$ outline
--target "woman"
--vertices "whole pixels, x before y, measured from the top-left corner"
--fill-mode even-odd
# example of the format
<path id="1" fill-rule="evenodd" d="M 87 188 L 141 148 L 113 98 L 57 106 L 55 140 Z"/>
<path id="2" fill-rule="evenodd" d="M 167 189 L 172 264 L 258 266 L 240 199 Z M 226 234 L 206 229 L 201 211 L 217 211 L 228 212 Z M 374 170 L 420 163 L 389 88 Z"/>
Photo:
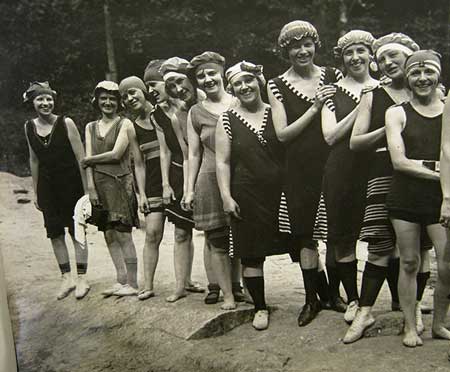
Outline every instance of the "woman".
<path id="1" fill-rule="evenodd" d="M 391 33 L 374 41 L 373 48 L 377 62 L 382 74 L 388 78 L 390 82 L 372 89 L 365 90 L 362 95 L 358 113 L 350 140 L 350 149 L 357 151 L 370 151 L 369 160 L 371 165 L 369 169 L 365 213 L 359 240 L 368 241 L 368 256 L 363 275 L 359 308 L 355 318 L 343 339 L 344 343 L 351 343 L 362 337 L 364 330 L 375 322 L 371 311 L 385 278 L 387 278 L 392 295 L 393 301 L 392 308 L 399 307 L 398 292 L 397 288 L 399 263 L 398 251 L 395 247 L 395 235 L 389 219 L 385 204 L 391 182 L 393 169 L 387 147 L 385 132 L 385 112 L 392 105 L 410 100 L 411 92 L 407 89 L 404 71 L 405 59 L 420 47 L 408 36 L 398 33 Z M 423 325 L 419 303 L 424 291 L 427 278 L 430 270 L 423 272 L 419 272 L 417 278 L 418 287 L 416 311 L 417 323 L 419 333 L 423 332 Z M 421 250 L 422 262 L 428 261 L 428 250 Z"/>
<path id="2" fill-rule="evenodd" d="M 172 57 L 163 63 L 159 71 L 162 74 L 165 84 L 166 91 L 170 98 L 180 100 L 182 104 L 176 114 L 179 123 L 182 130 L 184 140 L 188 145 L 187 130 L 187 123 L 188 113 L 191 107 L 197 103 L 204 100 L 206 96 L 204 92 L 194 86 L 193 82 L 188 76 L 188 69 L 190 65 L 187 60 L 177 57 Z M 219 299 L 220 290 L 211 262 L 211 252 L 205 238 L 203 254 L 204 265 L 208 282 L 208 292 L 204 300 L 206 304 L 216 304 Z M 182 200 L 181 203 L 184 210 L 192 212 L 192 208 L 186 205 L 185 200 Z M 184 180 L 187 188 L 187 176 Z"/>
<path id="3" fill-rule="evenodd" d="M 450 100 L 448 94 L 444 106 L 443 117 L 441 155 L 441 163 L 440 161 L 441 168 L 440 179 L 443 197 L 443 202 L 441 208 L 441 213 L 440 222 L 446 230 L 447 240 L 447 245 L 450 239 L 449 231 L 450 223 L 450 148 L 450 131 L 449 133 L 450 125 Z M 447 354 L 450 362 L 450 349 Z"/>
<path id="4" fill-rule="evenodd" d="M 58 300 L 66 298 L 74 288 L 77 300 L 83 298 L 88 292 L 90 288 L 86 281 L 85 276 L 87 268 L 88 252 L 87 245 L 82 246 L 74 237 L 74 208 L 79 198 L 84 195 L 85 183 L 85 174 L 79 164 L 84 156 L 84 151 L 79 133 L 72 119 L 53 113 L 55 102 L 56 92 L 50 88 L 48 82 L 32 82 L 24 94 L 24 102 L 32 106 L 38 117 L 25 122 L 25 130 L 30 156 L 30 166 L 36 200 L 35 205 L 43 214 L 45 227 L 62 275 L 62 283 L 57 295 Z M 68 250 L 65 241 L 64 227 L 68 227 L 75 250 L 76 263 L 78 276 L 75 286 L 72 281 Z"/>
<path id="5" fill-rule="evenodd" d="M 215 145 L 215 132 L 219 116 L 233 104 L 233 97 L 226 93 L 223 82 L 225 59 L 216 52 L 206 52 L 201 55 L 194 57 L 190 63 L 192 67 L 191 73 L 193 74 L 198 85 L 206 94 L 206 99 L 192 106 L 188 115 L 189 172 L 188 177 L 187 191 L 185 201 L 186 207 L 193 210 L 196 229 L 205 231 L 205 236 L 208 247 L 211 252 L 211 267 L 216 277 L 218 284 L 224 295 L 224 304 L 220 307 L 225 310 L 230 310 L 236 308 L 231 278 L 231 271 L 229 255 L 229 228 L 227 218 L 223 208 L 216 176 Z M 215 291 L 218 298 L 218 287 Z"/>
<path id="6" fill-rule="evenodd" d="M 387 208 L 395 231 L 400 252 L 400 264 L 399 287 L 400 302 L 405 319 L 403 344 L 408 347 L 420 346 L 424 343 L 417 333 L 415 313 L 416 303 L 416 277 L 420 263 L 420 239 L 421 229 L 425 227 L 436 251 L 438 275 L 434 296 L 434 312 L 432 328 L 432 337 L 450 339 L 450 332 L 445 327 L 445 318 L 448 310 L 450 281 L 450 260 L 446 247 L 446 231 L 439 223 L 442 194 L 439 182 L 439 165 L 443 104 L 438 88 L 441 70 L 440 59 L 435 52 L 427 50 L 415 51 L 405 62 L 405 71 L 408 85 L 412 92 L 411 101 L 390 108 L 386 113 L 386 134 L 394 171 L 392 183 L 387 199 Z"/>
<path id="7" fill-rule="evenodd" d="M 346 71 L 346 76 L 336 84 L 336 94 L 326 102 L 322 109 L 322 128 L 325 140 L 331 146 L 330 153 L 325 165 L 324 175 L 322 188 L 325 214 L 322 207 L 319 211 L 318 221 L 327 221 L 327 227 L 326 234 L 322 238 L 327 240 L 327 249 L 335 255 L 339 277 L 342 282 L 347 295 L 347 309 L 343 318 L 350 324 L 353 320 L 358 306 L 357 275 L 356 244 L 359 234 L 364 208 L 367 164 L 364 157 L 351 151 L 349 147 L 349 142 L 352 128 L 355 122 L 360 95 L 363 88 L 367 86 L 375 86 L 378 82 L 369 75 L 369 65 L 372 59 L 371 52 L 371 46 L 374 38 L 368 31 L 354 30 L 349 32 L 340 38 L 335 49 L 336 56 L 340 58 Z"/>
<path id="8" fill-rule="evenodd" d="M 239 100 L 239 104 L 221 115 L 216 130 L 216 154 L 217 176 L 225 213 L 231 216 L 231 232 L 234 256 L 241 259 L 244 281 L 255 306 L 255 314 L 252 326 L 258 330 L 267 329 L 269 322 L 269 314 L 265 303 L 263 267 L 265 258 L 276 238 L 278 213 L 281 196 L 281 149 L 272 124 L 269 106 L 262 101 L 261 91 L 265 86 L 265 80 L 262 74 L 262 67 L 243 61 L 228 69 L 226 75 L 232 93 Z"/>
<path id="9" fill-rule="evenodd" d="M 298 326 L 310 324 L 322 307 L 317 298 L 317 292 L 323 303 L 338 311 L 345 311 L 345 305 L 339 295 L 339 283 L 335 279 L 335 269 L 331 266 L 332 262 L 327 259 L 328 274 L 332 288 L 329 293 L 327 279 L 324 271 L 318 271 L 319 264 L 317 246 L 317 241 L 313 240 L 313 229 L 319 200 L 323 169 L 328 153 L 328 147 L 324 141 L 320 125 L 320 110 L 324 102 L 335 94 L 336 88 L 330 84 L 342 78 L 340 72 L 332 68 L 319 67 L 314 62 L 316 51 L 320 45 L 319 36 L 316 30 L 310 23 L 303 21 L 293 21 L 282 28 L 278 42 L 282 50 L 283 56 L 289 60 L 291 67 L 280 76 L 268 82 L 268 94 L 274 126 L 279 140 L 286 145 L 286 181 L 285 190 L 295 253 L 293 259 L 300 262 L 306 294 L 306 302 L 298 318 Z"/>
<path id="10" fill-rule="evenodd" d="M 99 120 L 86 124 L 86 157 L 83 161 L 83 165 L 87 167 L 88 184 L 90 200 L 93 206 L 98 206 L 106 212 L 106 218 L 97 224 L 99 231 L 103 232 L 116 272 L 117 284 L 101 293 L 106 296 L 114 295 L 121 296 L 136 295 L 138 292 L 136 251 L 131 232 L 133 227 L 139 225 L 137 210 L 137 204 L 134 187 L 133 175 L 130 166 L 128 145 L 117 156 L 110 156 L 112 151 L 127 135 L 127 130 L 133 124 L 127 119 L 122 117 L 117 113 L 121 102 L 118 84 L 110 81 L 103 81 L 98 83 L 94 90 L 93 106 L 100 112 L 101 116 Z M 140 193 L 143 189 L 143 164 L 137 146 L 132 146 L 139 188 Z"/>
<path id="11" fill-rule="evenodd" d="M 174 263 L 176 282 L 176 288 L 174 294 L 166 298 L 167 302 L 174 302 L 186 296 L 186 291 L 199 292 L 205 292 L 198 284 L 191 282 L 190 278 L 193 257 L 192 230 L 194 224 L 192 212 L 182 209 L 181 204 L 186 189 L 185 182 L 187 175 L 187 144 L 177 115 L 181 109 L 182 103 L 178 100 L 169 97 L 165 89 L 165 83 L 159 70 L 165 60 L 155 60 L 149 62 L 144 75 L 145 81 L 154 97 L 155 110 L 151 116 L 157 129 L 161 131 L 160 152 L 160 161 L 163 178 L 168 180 L 169 184 L 163 184 L 163 198 L 165 205 L 165 212 L 170 222 L 174 223 L 175 227 Z"/>

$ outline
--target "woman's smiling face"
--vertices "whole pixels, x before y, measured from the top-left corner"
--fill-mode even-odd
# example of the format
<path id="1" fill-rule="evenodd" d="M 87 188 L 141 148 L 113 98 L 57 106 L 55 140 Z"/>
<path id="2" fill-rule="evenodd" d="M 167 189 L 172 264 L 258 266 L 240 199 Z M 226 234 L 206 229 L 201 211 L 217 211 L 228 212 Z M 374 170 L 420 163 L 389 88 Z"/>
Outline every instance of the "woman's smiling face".
<path id="1" fill-rule="evenodd" d="M 403 78 L 404 74 L 404 68 L 405 62 L 407 57 L 405 53 L 399 50 L 392 49 L 382 52 L 377 58 L 377 62 L 380 69 L 383 74 L 392 79 L 398 79 Z"/>
<path id="2" fill-rule="evenodd" d="M 436 89 L 439 83 L 439 79 L 440 75 L 436 70 L 425 65 L 413 67 L 408 74 L 408 83 L 410 88 L 415 96 L 424 97 L 430 96 Z"/>
<path id="3" fill-rule="evenodd" d="M 360 76 L 366 74 L 368 70 L 371 56 L 369 48 L 365 45 L 360 43 L 355 43 L 357 44 L 352 44 L 345 48 L 342 54 L 343 62 L 345 68 L 348 74 L 355 76 Z"/>
<path id="4" fill-rule="evenodd" d="M 143 110 L 145 107 L 146 99 L 144 94 L 141 89 L 135 88 L 129 88 L 127 91 L 122 94 L 122 100 L 124 104 L 130 110 L 136 112 Z"/>
<path id="5" fill-rule="evenodd" d="M 299 40 L 294 40 L 289 44 L 288 49 L 288 57 L 291 64 L 293 66 L 303 67 L 312 64 L 315 56 L 316 48 L 314 41 L 311 37 L 305 37 Z"/>
<path id="6" fill-rule="evenodd" d="M 98 98 L 98 106 L 102 114 L 109 115 L 115 114 L 117 112 L 119 104 L 118 99 L 116 95 L 112 93 L 104 91 L 103 91 L 99 93 Z"/>
<path id="7" fill-rule="evenodd" d="M 40 94 L 33 99 L 33 106 L 35 110 L 39 115 L 46 116 L 50 115 L 53 111 L 54 107 L 54 99 L 52 95 L 50 94 Z"/>
<path id="8" fill-rule="evenodd" d="M 232 79 L 230 84 L 234 94 L 244 106 L 249 105 L 257 101 L 260 97 L 261 92 L 259 83 L 257 78 L 253 74 L 247 73 L 242 73 Z"/>
<path id="9" fill-rule="evenodd" d="M 223 79 L 222 74 L 220 69 L 209 68 L 201 69 L 201 68 L 196 71 L 195 75 L 199 88 L 203 90 L 207 95 L 215 94 L 219 92 L 223 87 Z"/>

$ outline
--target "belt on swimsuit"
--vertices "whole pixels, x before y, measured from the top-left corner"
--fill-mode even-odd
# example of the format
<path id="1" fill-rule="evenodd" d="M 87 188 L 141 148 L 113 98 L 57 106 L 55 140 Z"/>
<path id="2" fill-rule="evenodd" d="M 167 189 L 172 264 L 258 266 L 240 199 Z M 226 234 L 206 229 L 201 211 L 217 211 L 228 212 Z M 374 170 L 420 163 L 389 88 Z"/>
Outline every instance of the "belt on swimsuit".
<path id="1" fill-rule="evenodd" d="M 387 147 L 381 147 L 383 148 L 378 148 L 374 151 L 377 152 L 386 152 L 388 151 Z"/>
<path id="2" fill-rule="evenodd" d="M 410 159 L 424 167 L 436 172 L 440 172 L 440 161 L 428 160 L 422 160 Z"/>

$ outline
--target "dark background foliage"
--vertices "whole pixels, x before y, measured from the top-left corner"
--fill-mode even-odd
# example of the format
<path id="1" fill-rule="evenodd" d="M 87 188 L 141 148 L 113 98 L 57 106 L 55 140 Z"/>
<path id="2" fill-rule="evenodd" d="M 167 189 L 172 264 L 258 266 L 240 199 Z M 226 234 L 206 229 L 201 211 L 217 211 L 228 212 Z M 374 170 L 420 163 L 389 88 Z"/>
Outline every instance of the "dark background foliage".
<path id="1" fill-rule="evenodd" d="M 414 38 L 422 48 L 432 48 L 443 54 L 444 82 L 448 87 L 450 75 L 450 5 L 448 0 L 411 1 L 413 0 L 233 0 L 226 1 L 202 0 L 17 0 L 0 3 L 0 50 L 1 54 L 0 73 L 0 127 L 2 131 L 0 138 L 0 169 L 20 175 L 28 175 L 27 150 L 23 132 L 23 123 L 34 113 L 22 105 L 22 94 L 30 81 L 48 80 L 58 93 L 57 111 L 73 118 L 83 133 L 84 124 L 96 117 L 90 105 L 90 95 L 96 83 L 104 79 L 109 70 L 106 47 L 104 5 L 109 2 L 116 64 L 119 79 L 129 75 L 141 76 L 148 60 L 175 56 L 189 58 L 206 50 L 218 51 L 225 56 L 229 65 L 244 59 L 264 65 L 266 77 L 272 77 L 284 71 L 288 65 L 280 56 L 276 42 L 281 26 L 294 19 L 308 20 L 316 26 L 323 42 L 317 60 L 318 64 L 337 65 L 332 55 L 332 49 L 341 33 L 356 28 L 371 31 L 376 37 L 394 31 L 404 32 Z"/>

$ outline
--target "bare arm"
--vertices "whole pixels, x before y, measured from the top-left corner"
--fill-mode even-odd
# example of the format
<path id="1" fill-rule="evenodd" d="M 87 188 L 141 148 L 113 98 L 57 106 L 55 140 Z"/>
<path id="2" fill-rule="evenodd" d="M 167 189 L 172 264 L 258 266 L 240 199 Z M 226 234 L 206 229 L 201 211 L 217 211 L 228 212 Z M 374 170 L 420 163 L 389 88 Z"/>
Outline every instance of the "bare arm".
<path id="1" fill-rule="evenodd" d="M 357 115 L 350 139 L 350 149 L 357 151 L 363 151 L 372 148 L 381 139 L 385 136 L 385 129 L 384 125 L 380 128 L 370 132 L 368 132 L 369 130 L 371 119 L 373 96 L 373 92 L 367 92 L 362 95 Z"/>
<path id="2" fill-rule="evenodd" d="M 386 131 L 389 150 L 393 166 L 396 171 L 403 172 L 411 176 L 421 178 L 439 181 L 439 173 L 432 171 L 413 160 L 407 158 L 405 154 L 405 145 L 401 134 L 406 123 L 406 117 L 402 107 L 392 107 L 386 111 Z"/>
<path id="3" fill-rule="evenodd" d="M 189 112 L 187 120 L 188 144 L 188 151 L 189 157 L 188 164 L 189 170 L 188 175 L 187 192 L 185 201 L 187 207 L 191 209 L 193 201 L 194 195 L 194 189 L 200 167 L 202 159 L 202 150 L 200 137 L 194 128 L 192 122 L 191 116 L 191 112 Z"/>
<path id="4" fill-rule="evenodd" d="M 337 122 L 335 112 L 331 111 L 326 105 L 324 105 L 321 112 L 322 118 L 322 129 L 325 141 L 331 146 L 335 144 L 341 140 L 352 128 L 355 121 L 358 110 L 358 106 L 356 107 L 344 118 L 341 121 Z"/>
<path id="5" fill-rule="evenodd" d="M 88 190 L 90 200 L 93 205 L 99 205 L 99 201 L 98 196 L 95 185 L 93 174 L 93 168 L 87 168 L 86 171 L 87 188 Z M 85 133 L 86 155 L 91 157 L 92 153 L 92 138 L 91 134 L 92 130 L 92 123 L 89 123 L 85 129 Z"/>
<path id="6" fill-rule="evenodd" d="M 441 217 L 440 221 L 444 227 L 450 227 L 450 99 L 448 95 L 444 107 L 442 123 L 441 148 L 440 169 L 440 179 L 443 197 L 443 203 L 441 209 Z"/>
<path id="7" fill-rule="evenodd" d="M 218 185 L 219 187 L 225 213 L 229 214 L 236 218 L 240 218 L 240 212 L 239 207 L 232 197 L 231 194 L 230 182 L 231 178 L 230 171 L 231 142 L 223 126 L 222 115 L 219 119 L 216 129 L 215 137 L 216 149 L 216 164 Z"/>
<path id="8" fill-rule="evenodd" d="M 174 192 L 170 184 L 170 178 L 171 152 L 167 145 L 164 133 L 162 129 L 157 125 L 155 125 L 156 129 L 156 132 L 160 148 L 160 163 L 162 176 L 163 196 L 163 200 L 164 204 L 169 204 L 173 200 L 175 200 Z"/>
<path id="9" fill-rule="evenodd" d="M 110 151 L 105 152 L 101 154 L 93 155 L 88 155 L 84 160 L 83 158 L 82 164 L 84 167 L 93 165 L 99 163 L 107 163 L 116 162 L 120 160 L 123 156 L 129 144 L 127 131 L 126 126 L 122 125 L 118 136 L 113 149 Z"/>
<path id="10" fill-rule="evenodd" d="M 27 141 L 29 152 L 30 157 L 29 159 L 31 175 L 32 175 L 33 187 L 34 192 L 35 196 L 35 205 L 39 210 L 39 207 L 37 201 L 37 187 L 39 175 L 39 161 L 35 153 L 30 144 L 27 133 L 26 128 L 26 123 L 25 126 L 25 136 Z"/>
<path id="11" fill-rule="evenodd" d="M 82 160 L 85 156 L 85 153 L 81 138 L 77 128 L 75 124 L 71 118 L 66 117 L 65 122 L 70 143 L 78 164 L 85 194 L 88 194 L 87 180 L 85 171 L 81 164 Z"/>
<path id="12" fill-rule="evenodd" d="M 131 152 L 133 156 L 134 162 L 134 167 L 136 179 L 137 186 L 139 194 L 139 207 L 142 213 L 147 212 L 148 206 L 149 208 L 145 189 L 145 182 L 146 172 L 145 163 L 137 141 L 135 130 L 133 124 L 127 119 L 125 119 L 124 126 L 126 126 L 128 138 L 129 143 Z"/>
<path id="13" fill-rule="evenodd" d="M 186 193 L 187 193 L 188 173 L 188 147 L 185 141 L 183 136 L 183 132 L 179 121 L 175 114 L 173 115 L 171 119 L 174 130 L 175 133 L 182 151 L 183 157 L 183 178 L 184 182 L 183 187 L 183 198 Z"/>
<path id="14" fill-rule="evenodd" d="M 325 100 L 332 97 L 336 91 L 335 87 L 330 85 L 326 85 L 318 89 L 316 96 L 315 103 L 301 116 L 292 123 L 288 125 L 286 112 L 283 103 L 278 100 L 274 95 L 269 86 L 267 89 L 269 101 L 272 111 L 272 117 L 275 129 L 278 139 L 282 142 L 287 142 L 291 141 L 300 135 L 305 128 L 312 122 L 314 118 L 319 112 Z"/>

